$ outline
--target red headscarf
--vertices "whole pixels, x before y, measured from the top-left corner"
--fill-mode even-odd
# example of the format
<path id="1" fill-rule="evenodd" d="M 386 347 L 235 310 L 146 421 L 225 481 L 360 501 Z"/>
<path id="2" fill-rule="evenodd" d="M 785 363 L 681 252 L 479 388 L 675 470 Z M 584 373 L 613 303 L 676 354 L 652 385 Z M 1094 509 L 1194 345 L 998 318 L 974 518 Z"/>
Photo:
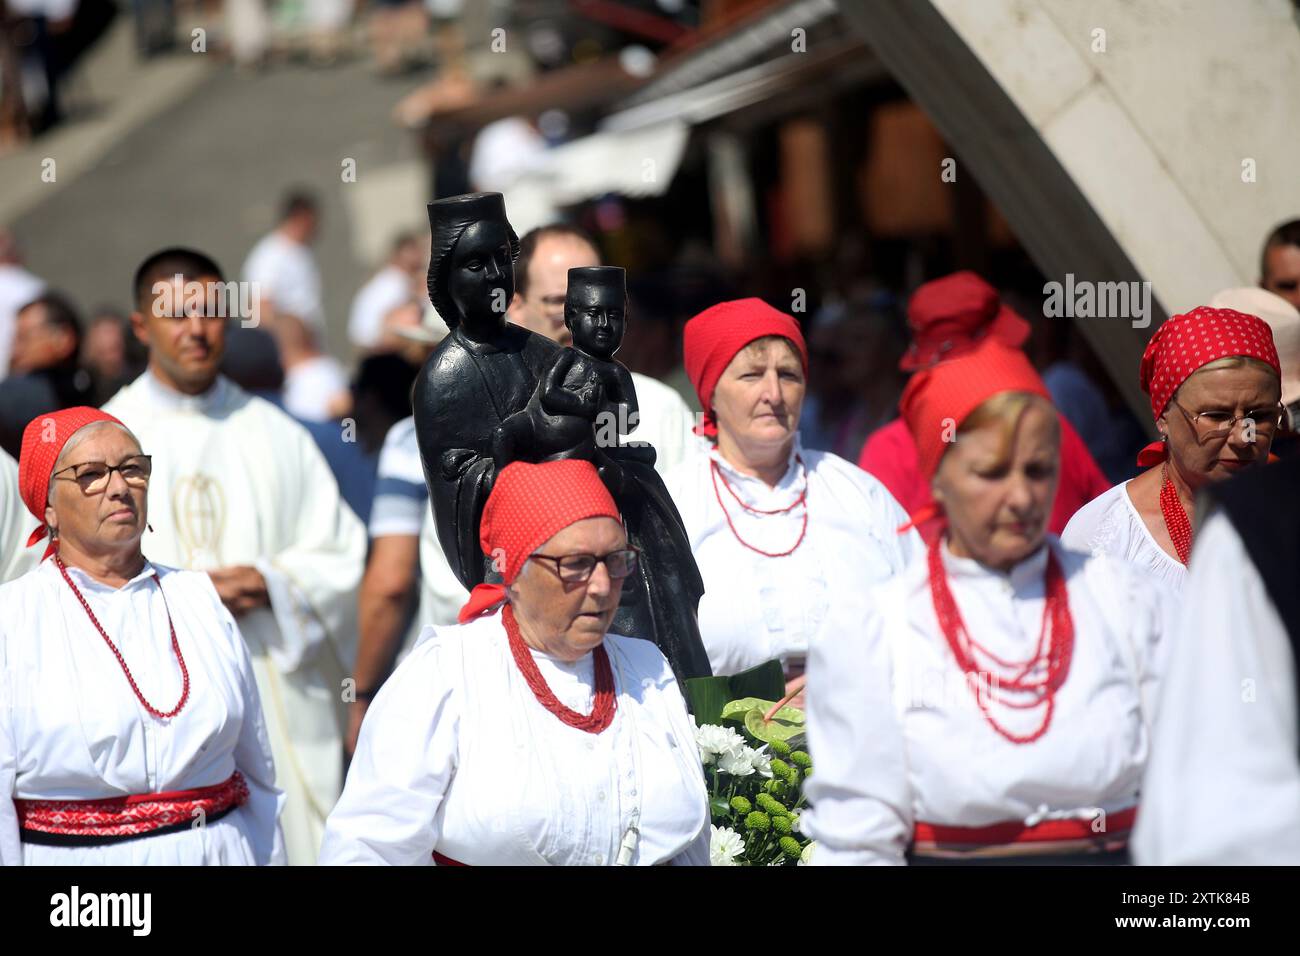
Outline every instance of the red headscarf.
<path id="1" fill-rule="evenodd" d="M 562 460 L 537 464 L 513 462 L 500 471 L 485 506 L 480 524 L 480 545 L 484 554 L 498 562 L 506 586 L 513 583 L 530 555 L 552 536 L 577 521 L 593 517 L 608 517 L 621 520 L 618 508 L 592 463 L 581 460 Z M 458 616 L 460 622 L 465 623 L 491 610 L 506 598 L 505 586 L 498 584 L 480 584 L 474 588 Z"/>
<path id="2" fill-rule="evenodd" d="M 1220 358 L 1235 356 L 1253 357 L 1269 365 L 1281 379 L 1280 364 L 1270 326 L 1257 316 L 1232 310 L 1200 306 L 1187 313 L 1173 316 L 1160 326 L 1148 342 L 1140 364 L 1140 385 L 1151 398 L 1153 420 L 1163 414 L 1176 390 L 1199 368 Z M 1137 458 L 1141 467 L 1151 467 L 1167 459 L 1167 449 L 1164 442 L 1153 442 L 1144 448 Z"/>
<path id="3" fill-rule="evenodd" d="M 947 442 L 955 439 L 956 430 L 967 417 L 986 400 L 1002 392 L 1029 392 L 1051 401 L 1050 394 L 1024 353 L 990 337 L 967 353 L 918 372 L 909 380 L 900 401 L 900 411 L 917 445 L 920 468 L 926 479 L 932 478 L 947 447 Z"/>
<path id="4" fill-rule="evenodd" d="M 753 341 L 768 336 L 780 336 L 789 340 L 799 353 L 805 377 L 808 371 L 808 353 L 805 341 L 797 321 L 756 297 L 719 303 L 694 316 L 684 326 L 684 363 L 688 377 L 695 389 L 704 413 L 704 424 L 696 429 L 697 433 L 712 437 L 717 435 L 717 426 L 711 406 L 716 386 L 726 368 L 737 354 Z"/>
<path id="5" fill-rule="evenodd" d="M 54 466 L 68 440 L 79 430 L 87 425 L 100 422 L 122 423 L 112 415 L 90 407 L 79 406 L 40 415 L 30 421 L 23 432 L 19 463 L 19 487 L 23 503 L 41 524 L 28 538 L 26 546 L 30 547 L 46 536 L 45 511 L 48 504 L 48 491 Z M 55 541 L 51 540 L 42 556 L 42 561 L 56 551 Z"/>
<path id="6" fill-rule="evenodd" d="M 898 366 L 908 372 L 928 367 L 968 351 L 987 336 L 991 336 L 1010 346 L 1018 347 L 1024 343 L 1030 332 L 1029 324 L 1001 301 L 996 290 L 975 272 L 963 270 L 926 283 L 916 289 L 908 304 L 908 323 L 913 340 Z"/>

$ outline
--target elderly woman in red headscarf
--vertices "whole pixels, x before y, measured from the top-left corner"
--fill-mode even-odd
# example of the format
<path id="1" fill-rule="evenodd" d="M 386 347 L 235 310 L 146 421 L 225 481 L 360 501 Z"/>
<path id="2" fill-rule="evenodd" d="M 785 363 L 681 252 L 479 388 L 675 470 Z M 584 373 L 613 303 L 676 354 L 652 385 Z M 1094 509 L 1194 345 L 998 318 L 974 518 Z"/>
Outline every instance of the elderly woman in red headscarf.
<path id="1" fill-rule="evenodd" d="M 917 373 L 905 390 L 901 405 L 945 529 L 903 573 L 875 590 L 861 628 L 832 634 L 813 647 L 809 665 L 809 736 L 817 771 L 807 783 L 810 810 L 800 826 L 818 840 L 815 863 L 990 862 L 1123 862 L 1147 754 L 1152 692 L 1169 606 L 1168 596 L 1121 561 L 1067 551 L 1046 529 L 1058 478 L 1060 424 L 1046 389 L 1023 354 L 992 339 L 960 357 Z"/>
<path id="2" fill-rule="evenodd" d="M 1184 584 L 1192 542 L 1196 494 L 1202 487 L 1228 478 L 1268 459 L 1271 442 L 1282 418 L 1280 363 L 1269 325 L 1256 316 L 1228 309 L 1199 307 L 1186 314 L 1173 316 L 1158 329 L 1147 345 L 1140 366 L 1141 387 L 1151 398 L 1152 413 L 1161 438 L 1141 451 L 1137 463 L 1147 469 L 1137 477 L 1104 493 L 1077 512 L 1064 530 L 1062 540 L 1072 548 L 1124 557 L 1176 591 Z"/>
<path id="3" fill-rule="evenodd" d="M 797 431 L 807 385 L 808 359 L 805 341 L 797 322 L 757 298 L 718 303 L 688 321 L 684 333 L 685 366 L 705 411 L 698 451 L 664 479 L 681 513 L 706 588 L 698 610 L 700 631 L 715 675 L 732 675 L 775 658 L 785 662 L 788 677 L 800 672 L 809 647 L 825 634 L 859 630 L 865 590 L 899 572 L 920 542 L 915 532 L 896 533 L 908 516 L 878 480 L 834 454 L 803 449 Z"/>
<path id="4" fill-rule="evenodd" d="M 608 633 L 624 581 L 637 566 L 616 507 L 592 463 L 568 460 L 536 464 L 514 462 L 500 471 L 481 518 L 480 544 L 502 573 L 504 585 L 477 585 L 454 627 L 427 628 L 419 644 L 384 685 L 366 716 L 343 794 L 327 821 L 321 864 L 600 865 L 708 864 L 710 831 L 707 797 L 690 719 L 670 666 L 653 642 Z"/>
<path id="5" fill-rule="evenodd" d="M 132 433 L 111 415 L 84 406 L 36 417 L 24 430 L 19 468 L 22 500 L 40 524 L 29 539 L 29 547 L 50 536 L 41 564 L 0 591 L 0 864 L 71 865 L 283 864 L 285 856 L 278 818 L 282 806 L 257 690 L 243 637 L 206 574 L 153 565 L 142 553 L 151 462 Z"/>

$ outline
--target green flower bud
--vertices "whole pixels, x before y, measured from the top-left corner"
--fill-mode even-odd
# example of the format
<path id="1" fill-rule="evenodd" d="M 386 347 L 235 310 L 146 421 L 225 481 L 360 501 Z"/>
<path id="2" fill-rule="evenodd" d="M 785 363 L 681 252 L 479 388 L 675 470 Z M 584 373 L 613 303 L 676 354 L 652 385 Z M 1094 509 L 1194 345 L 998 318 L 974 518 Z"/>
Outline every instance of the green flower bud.
<path id="1" fill-rule="evenodd" d="M 769 744 L 769 749 L 772 755 L 782 758 L 789 756 L 792 751 L 788 744 L 780 740 L 772 740 Z"/>
<path id="2" fill-rule="evenodd" d="M 755 798 L 760 809 L 774 816 L 780 815 L 789 816 L 789 810 L 781 803 L 772 796 L 766 793 L 761 793 Z"/>
<path id="3" fill-rule="evenodd" d="M 772 817 L 772 830 L 778 834 L 787 835 L 793 831 L 792 822 L 789 816 L 780 815 Z"/>
<path id="4" fill-rule="evenodd" d="M 779 779 L 785 779 L 791 766 L 783 760 L 778 758 L 771 759 L 770 765 L 774 778 Z"/>
<path id="5" fill-rule="evenodd" d="M 760 832 L 766 832 L 770 830 L 771 826 L 771 820 L 767 814 L 760 811 L 755 811 L 748 814 L 745 819 L 745 825 L 748 830 Z"/>
<path id="6" fill-rule="evenodd" d="M 805 769 L 812 766 L 810 755 L 803 751 L 794 751 L 790 756 L 790 762 L 796 766 Z"/>
<path id="7" fill-rule="evenodd" d="M 782 836 L 779 841 L 780 848 L 786 857 L 794 860 L 798 860 L 802 853 L 802 848 L 797 840 L 790 836 Z"/>
<path id="8" fill-rule="evenodd" d="M 743 796 L 736 796 L 731 799 L 730 803 L 730 807 L 742 816 L 748 814 L 752 811 L 753 806 L 749 800 Z"/>
<path id="9" fill-rule="evenodd" d="M 806 778 L 811 776 L 813 772 L 813 767 L 809 767 L 804 770 L 804 777 Z"/>

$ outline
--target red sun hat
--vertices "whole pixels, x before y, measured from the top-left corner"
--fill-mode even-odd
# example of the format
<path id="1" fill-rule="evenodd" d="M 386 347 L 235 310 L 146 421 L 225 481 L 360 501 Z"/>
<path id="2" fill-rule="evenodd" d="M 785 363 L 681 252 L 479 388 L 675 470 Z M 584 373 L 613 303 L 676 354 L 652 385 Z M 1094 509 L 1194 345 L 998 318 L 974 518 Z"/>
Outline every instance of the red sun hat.
<path id="1" fill-rule="evenodd" d="M 1140 363 L 1139 378 L 1142 389 L 1150 396 L 1153 419 L 1158 419 L 1164 412 L 1177 389 L 1195 372 L 1203 366 L 1220 358 L 1239 356 L 1253 357 L 1269 365 L 1281 379 L 1281 369 L 1271 327 L 1257 316 L 1233 310 L 1200 306 L 1186 313 L 1172 316 L 1155 331 L 1147 345 Z M 1141 467 L 1151 467 L 1167 459 L 1167 446 L 1158 440 L 1146 446 L 1137 457 Z"/>
<path id="2" fill-rule="evenodd" d="M 968 351 L 985 338 L 992 337 L 1011 347 L 1020 347 L 1030 335 L 1030 324 L 1001 302 L 997 291 L 973 271 L 963 270 L 923 284 L 913 294 L 908 306 L 908 323 L 913 340 L 898 366 L 901 370 L 910 372 L 929 367 Z"/>
<path id="3" fill-rule="evenodd" d="M 1023 352 L 995 338 L 988 338 L 966 353 L 917 372 L 909 381 L 900 400 L 900 412 L 916 442 L 921 470 L 927 481 L 933 477 L 949 444 L 945 437 L 954 438 L 956 430 L 969 415 L 989 398 L 1004 392 L 1029 392 L 1051 401 L 1051 396 L 1042 380 Z"/>
<path id="4" fill-rule="evenodd" d="M 774 308 L 759 298 L 748 298 L 718 303 L 693 317 L 685 325 L 683 335 L 684 366 L 704 412 L 704 423 L 696 429 L 697 434 L 713 437 L 717 435 L 717 426 L 712 407 L 713 394 L 723 373 L 734 357 L 750 343 L 767 336 L 782 336 L 794 345 L 800 356 L 805 377 L 808 372 L 808 349 L 798 322 L 790 316 Z"/>
<path id="5" fill-rule="evenodd" d="M 45 511 L 48 504 L 48 492 L 53 469 L 68 440 L 83 427 L 98 422 L 122 423 L 112 415 L 87 406 L 78 406 L 39 415 L 28 423 L 23 432 L 19 462 L 19 486 L 21 498 L 29 511 L 41 524 L 27 539 L 26 546 L 31 547 L 46 536 Z M 51 539 L 42 557 L 42 561 L 55 552 L 55 543 Z"/>
<path id="6" fill-rule="evenodd" d="M 500 471 L 484 508 L 480 526 L 480 545 L 484 554 L 497 560 L 506 586 L 515 581 L 527 559 L 546 541 L 558 532 L 580 520 L 595 517 L 608 517 L 621 521 L 619 510 L 593 464 L 587 461 L 572 459 L 540 463 L 512 462 Z M 457 616 L 461 624 L 492 610 L 506 598 L 505 585 L 481 584 L 475 587 Z"/>

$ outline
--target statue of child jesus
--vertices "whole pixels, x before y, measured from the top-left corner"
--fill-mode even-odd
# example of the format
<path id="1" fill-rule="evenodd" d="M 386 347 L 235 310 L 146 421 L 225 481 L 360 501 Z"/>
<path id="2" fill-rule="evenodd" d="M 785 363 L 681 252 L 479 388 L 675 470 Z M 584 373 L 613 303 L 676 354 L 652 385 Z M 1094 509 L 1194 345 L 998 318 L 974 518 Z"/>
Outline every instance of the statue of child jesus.
<path id="1" fill-rule="evenodd" d="M 634 384 L 628 369 L 613 358 L 622 341 L 626 324 L 626 290 L 624 269 L 614 267 L 589 267 L 570 269 L 565 308 L 565 322 L 573 337 L 573 345 L 555 356 L 526 407 L 507 418 L 497 430 L 493 452 L 500 466 L 516 458 L 528 458 L 530 448 L 564 448 L 544 459 L 581 458 L 595 462 L 605 471 L 609 463 L 603 452 L 618 447 L 618 458 L 654 465 L 656 454 L 652 445 L 638 442 L 620 445 L 619 432 L 634 430 L 640 416 Z M 548 441 L 538 441 L 541 431 L 546 433 Z"/>

